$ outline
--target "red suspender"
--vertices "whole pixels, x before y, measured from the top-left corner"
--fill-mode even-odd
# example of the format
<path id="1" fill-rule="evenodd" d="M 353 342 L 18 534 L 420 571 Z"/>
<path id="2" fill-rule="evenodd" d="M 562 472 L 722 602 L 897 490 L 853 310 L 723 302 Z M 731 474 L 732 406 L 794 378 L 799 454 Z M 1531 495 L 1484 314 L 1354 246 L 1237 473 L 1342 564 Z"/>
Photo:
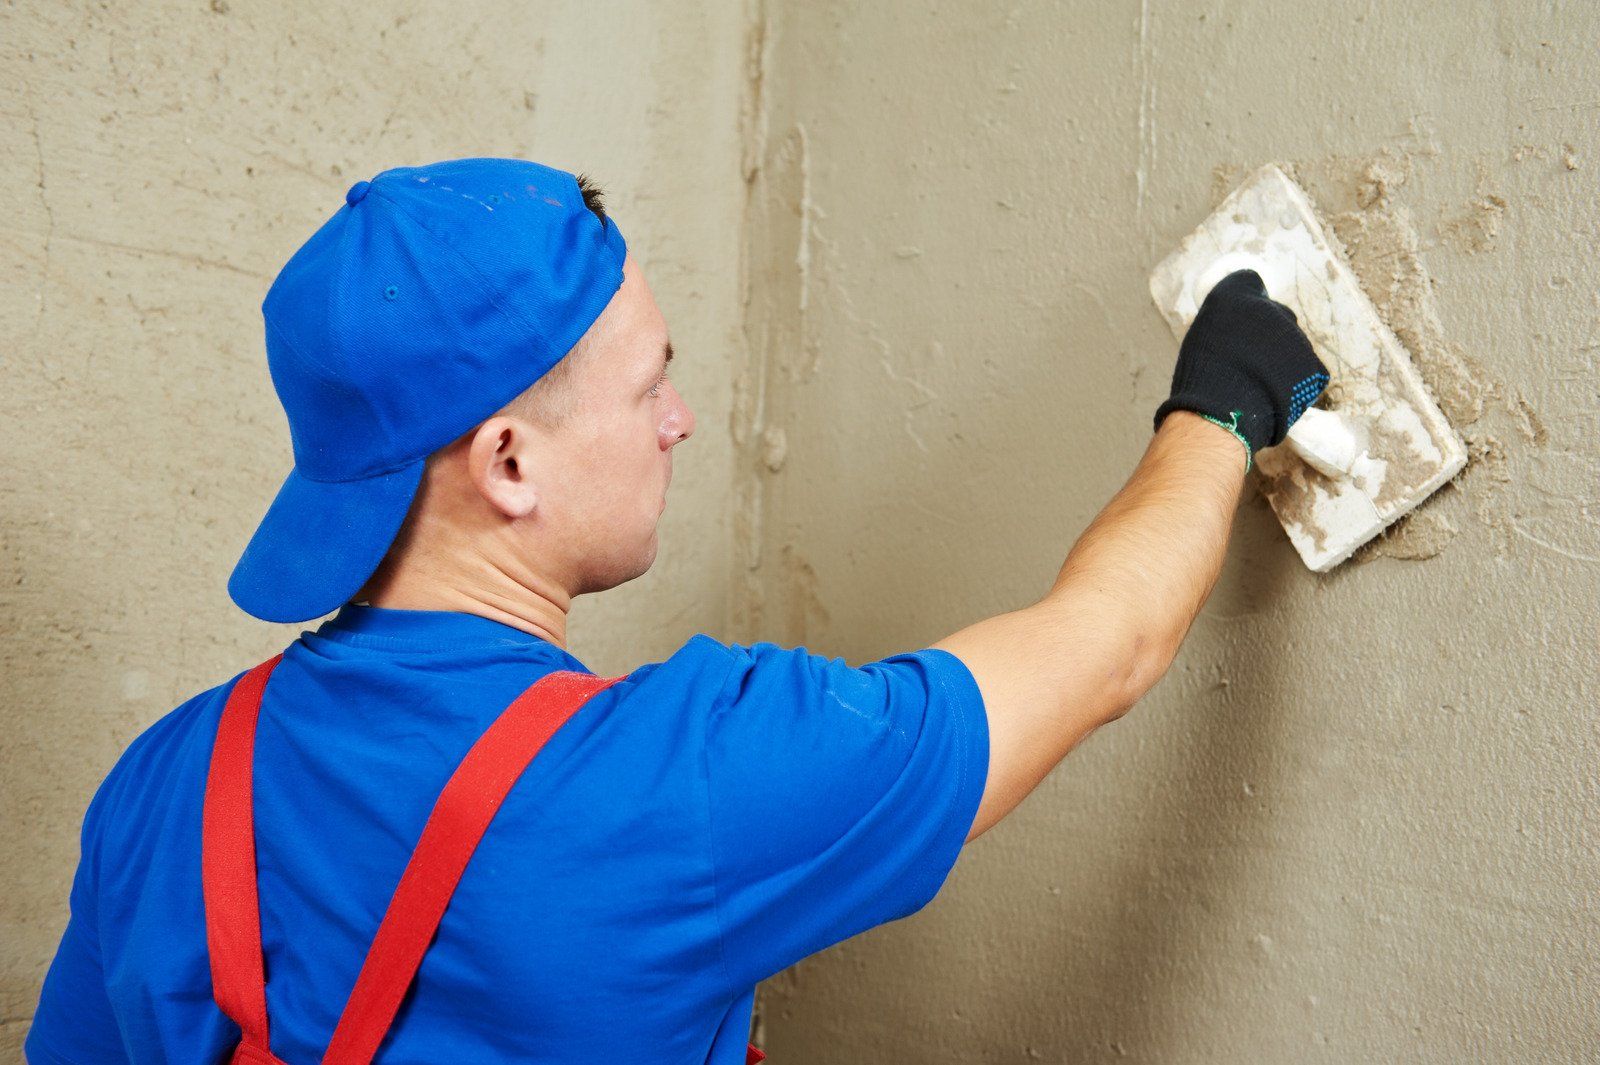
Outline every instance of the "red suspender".
<path id="1" fill-rule="evenodd" d="M 521 694 L 474 744 L 443 789 L 389 905 L 325 1055 L 324 1065 L 366 1065 L 377 1051 L 429 945 L 456 886 L 484 832 L 509 791 L 544 744 L 592 695 L 622 680 L 562 671 L 549 674 Z"/>
<path id="2" fill-rule="evenodd" d="M 621 680 L 561 671 L 549 674 L 521 694 L 476 742 L 443 789 L 388 907 L 323 1060 L 326 1065 L 364 1065 L 372 1059 L 387 1032 L 472 853 L 509 790 L 546 741 L 592 696 Z M 235 1062 L 277 1062 L 270 1054 L 256 876 L 251 787 L 254 739 L 262 692 L 281 654 L 247 672 L 235 685 L 222 714 L 208 777 L 203 817 L 202 852 L 203 891 L 214 995 L 221 1009 L 240 1026 L 243 1037 Z"/>
<path id="3" fill-rule="evenodd" d="M 281 658 L 281 654 L 251 669 L 236 682 L 222 714 L 209 769 L 203 810 L 202 843 L 203 896 L 214 997 L 222 1011 L 241 1027 L 243 1045 L 266 1050 L 269 1046 L 256 874 L 252 797 L 253 743 L 261 697 L 266 680 Z"/>

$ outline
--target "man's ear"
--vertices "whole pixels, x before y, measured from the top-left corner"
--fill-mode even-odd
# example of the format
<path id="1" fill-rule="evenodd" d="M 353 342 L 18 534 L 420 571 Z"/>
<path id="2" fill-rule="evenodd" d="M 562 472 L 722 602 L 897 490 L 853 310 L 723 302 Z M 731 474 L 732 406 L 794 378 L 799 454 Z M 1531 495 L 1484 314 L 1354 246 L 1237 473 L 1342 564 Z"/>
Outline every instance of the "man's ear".
<path id="1" fill-rule="evenodd" d="M 505 416 L 496 416 L 486 421 L 474 432 L 467 455 L 468 474 L 480 495 L 493 507 L 508 517 L 517 518 L 531 514 L 538 502 L 538 490 L 534 482 L 533 438 L 527 423 Z"/>

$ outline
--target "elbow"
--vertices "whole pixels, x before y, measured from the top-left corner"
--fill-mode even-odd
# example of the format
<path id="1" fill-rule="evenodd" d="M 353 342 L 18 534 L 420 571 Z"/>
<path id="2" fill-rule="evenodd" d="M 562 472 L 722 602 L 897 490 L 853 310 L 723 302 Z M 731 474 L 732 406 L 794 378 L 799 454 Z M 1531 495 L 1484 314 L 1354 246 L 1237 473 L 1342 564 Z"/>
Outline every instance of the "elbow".
<path id="1" fill-rule="evenodd" d="M 1176 655 L 1178 641 L 1154 637 L 1146 633 L 1133 637 L 1111 699 L 1107 722 L 1121 719 L 1152 688 L 1165 676 Z"/>

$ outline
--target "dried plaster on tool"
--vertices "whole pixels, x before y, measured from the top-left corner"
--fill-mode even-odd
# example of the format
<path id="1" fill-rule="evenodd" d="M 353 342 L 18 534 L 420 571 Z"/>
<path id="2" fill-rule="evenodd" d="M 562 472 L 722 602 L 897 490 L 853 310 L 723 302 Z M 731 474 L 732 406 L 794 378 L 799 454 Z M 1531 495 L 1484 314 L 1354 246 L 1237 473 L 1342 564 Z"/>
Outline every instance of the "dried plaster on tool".
<path id="1" fill-rule="evenodd" d="M 1305 564 L 1315 572 L 1326 572 L 1426 498 L 1466 465 L 1467 450 L 1428 392 L 1406 352 L 1327 237 L 1303 191 L 1274 165 L 1251 174 L 1150 276 L 1150 289 L 1156 305 L 1179 338 L 1187 330 L 1207 292 L 1225 275 L 1241 268 L 1255 269 L 1272 297 L 1293 309 L 1332 378 L 1324 398 L 1295 424 L 1283 446 L 1261 450 L 1257 460 L 1265 493 Z"/>

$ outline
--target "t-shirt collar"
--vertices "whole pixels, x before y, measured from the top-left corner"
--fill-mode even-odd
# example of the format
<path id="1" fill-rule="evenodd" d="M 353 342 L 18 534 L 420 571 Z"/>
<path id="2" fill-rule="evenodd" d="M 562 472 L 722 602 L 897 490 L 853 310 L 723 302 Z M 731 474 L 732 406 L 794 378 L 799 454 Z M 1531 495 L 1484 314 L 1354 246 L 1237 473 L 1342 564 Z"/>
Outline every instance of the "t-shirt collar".
<path id="1" fill-rule="evenodd" d="M 546 649 L 566 660 L 565 668 L 588 670 L 566 651 L 541 637 L 488 617 L 457 611 L 386 608 L 365 604 L 347 603 L 331 618 L 321 624 L 316 631 L 317 636 L 356 646 L 402 650 L 464 650 L 510 646 L 526 646 Z"/>

